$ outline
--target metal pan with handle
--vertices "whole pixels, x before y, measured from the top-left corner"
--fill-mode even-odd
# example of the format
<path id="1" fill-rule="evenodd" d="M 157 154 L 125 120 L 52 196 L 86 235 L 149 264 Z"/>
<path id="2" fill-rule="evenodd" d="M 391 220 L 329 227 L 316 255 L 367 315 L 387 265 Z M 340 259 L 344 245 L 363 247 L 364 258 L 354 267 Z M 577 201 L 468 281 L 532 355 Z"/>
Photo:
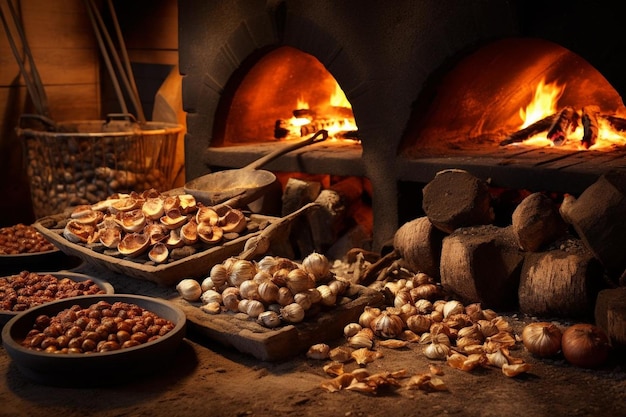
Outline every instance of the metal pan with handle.
<path id="1" fill-rule="evenodd" d="M 320 130 L 309 138 L 301 141 L 295 142 L 274 151 L 258 159 L 242 168 L 218 171 L 201 176 L 191 180 L 184 185 L 185 193 L 191 194 L 200 202 L 212 206 L 235 200 L 238 204 L 251 202 L 260 197 L 265 190 L 277 179 L 272 172 L 259 169 L 280 156 L 297 149 L 326 140 L 328 136 L 327 130 Z"/>

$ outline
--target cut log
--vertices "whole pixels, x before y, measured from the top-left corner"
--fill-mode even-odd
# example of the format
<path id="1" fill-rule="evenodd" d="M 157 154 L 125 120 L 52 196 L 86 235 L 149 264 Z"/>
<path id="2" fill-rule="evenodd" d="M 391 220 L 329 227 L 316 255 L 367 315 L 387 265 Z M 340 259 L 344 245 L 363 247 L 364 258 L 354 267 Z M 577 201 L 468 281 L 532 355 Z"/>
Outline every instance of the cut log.
<path id="1" fill-rule="evenodd" d="M 471 226 L 490 224 L 495 219 L 487 184 L 467 171 L 455 169 L 449 169 L 437 173 L 434 179 L 429 182 L 423 189 L 423 201 L 422 206 L 425 213 L 435 227 L 444 232 L 451 233 L 457 228 Z"/>
<path id="2" fill-rule="evenodd" d="M 501 228 L 491 225 L 486 225 L 459 229 L 443 239 L 440 267 L 441 284 L 445 290 L 458 296 L 463 301 L 467 303 L 479 303 L 490 308 L 510 311 L 517 308 L 517 295 L 521 269 L 525 254 L 519 249 L 512 232 L 511 227 Z"/>
<path id="3" fill-rule="evenodd" d="M 293 212 L 307 204 L 315 201 L 322 189 L 322 184 L 316 181 L 310 181 L 294 178 L 288 178 L 282 197 L 282 215 L 283 217 Z"/>
<path id="4" fill-rule="evenodd" d="M 598 116 L 600 111 L 599 107 L 594 105 L 595 106 L 586 106 L 582 108 L 582 115 L 581 119 L 583 128 L 583 132 L 582 145 L 587 149 L 594 145 L 596 143 L 599 131 Z"/>
<path id="5" fill-rule="evenodd" d="M 351 219 L 352 212 L 350 211 L 356 207 L 355 202 L 362 197 L 363 187 L 361 180 L 357 177 L 349 177 L 334 184 L 328 189 L 322 190 L 315 201 L 321 208 L 310 213 L 307 217 L 311 230 L 315 250 L 324 254 L 331 247 L 344 232 L 354 225 Z"/>
<path id="6" fill-rule="evenodd" d="M 610 172 L 603 175 L 594 183 L 587 188 L 577 199 L 569 195 L 567 204 L 561 207 L 564 219 L 571 223 L 578 235 L 593 254 L 603 264 L 611 278 L 617 279 L 626 268 L 626 256 L 624 256 L 624 247 L 626 247 L 626 222 L 623 217 L 626 212 L 626 174 L 618 172 Z"/>
<path id="7" fill-rule="evenodd" d="M 422 272 L 438 280 L 440 276 L 439 266 L 441 255 L 442 242 L 446 234 L 434 227 L 428 218 L 424 216 L 405 223 L 397 231 L 394 236 L 393 243 L 394 249 L 398 251 L 410 269 L 415 273 Z"/>
<path id="8" fill-rule="evenodd" d="M 568 137 L 576 128 L 578 124 L 579 115 L 572 107 L 568 106 L 561 110 L 561 111 L 548 131 L 547 138 L 552 141 L 555 145 L 560 146 L 566 143 Z"/>
<path id="9" fill-rule="evenodd" d="M 595 307 L 595 324 L 602 329 L 606 333 L 610 340 L 612 348 L 622 351 L 626 350 L 626 287 L 617 287 L 619 288 L 605 289 L 600 291 L 598 295 Z"/>
<path id="10" fill-rule="evenodd" d="M 521 249 L 530 252 L 534 252 L 564 236 L 567 229 L 567 225 L 560 215 L 557 207 L 551 199 L 544 194 L 540 193 L 533 193 L 528 196 L 517 206 L 512 215 L 512 229 L 515 237 Z"/>
<path id="11" fill-rule="evenodd" d="M 626 131 L 626 119 L 616 116 L 612 115 L 608 115 L 602 114 L 604 115 L 600 115 L 600 117 L 608 121 L 611 126 L 615 129 L 619 131 Z"/>
<path id="12" fill-rule="evenodd" d="M 564 240 L 558 248 L 527 255 L 522 268 L 519 290 L 519 301 L 520 311 L 527 314 L 546 317 L 581 318 L 588 318 L 592 316 L 596 297 L 599 291 L 606 286 L 603 276 L 603 268 L 580 240 L 575 239 Z"/>
<path id="13" fill-rule="evenodd" d="M 499 146 L 505 146 L 513 143 L 517 143 L 522 142 L 536 135 L 548 130 L 552 126 L 554 122 L 557 117 L 557 114 L 553 114 L 535 122 L 528 126 L 511 134 L 507 138 L 500 142 Z"/>

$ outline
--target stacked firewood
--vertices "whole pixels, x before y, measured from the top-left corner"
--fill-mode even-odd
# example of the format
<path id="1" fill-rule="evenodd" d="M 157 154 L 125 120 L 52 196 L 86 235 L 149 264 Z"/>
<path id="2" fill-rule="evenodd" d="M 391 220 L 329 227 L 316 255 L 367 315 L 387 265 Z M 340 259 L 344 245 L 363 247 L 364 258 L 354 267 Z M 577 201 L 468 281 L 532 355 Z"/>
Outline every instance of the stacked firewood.
<path id="1" fill-rule="evenodd" d="M 588 319 L 593 317 L 613 339 L 626 345 L 626 300 L 625 257 L 626 225 L 622 217 L 626 211 L 626 174 L 606 173 L 577 197 L 566 195 L 561 203 L 542 193 L 531 193 L 515 207 L 508 225 L 496 227 L 487 183 L 462 170 L 446 170 L 438 173 L 423 190 L 423 207 L 425 215 L 403 224 L 395 234 L 393 256 L 399 257 L 412 270 L 424 272 L 439 279 L 443 288 L 468 303 L 478 302 L 488 307 L 505 311 L 517 311 L 534 316 Z"/>

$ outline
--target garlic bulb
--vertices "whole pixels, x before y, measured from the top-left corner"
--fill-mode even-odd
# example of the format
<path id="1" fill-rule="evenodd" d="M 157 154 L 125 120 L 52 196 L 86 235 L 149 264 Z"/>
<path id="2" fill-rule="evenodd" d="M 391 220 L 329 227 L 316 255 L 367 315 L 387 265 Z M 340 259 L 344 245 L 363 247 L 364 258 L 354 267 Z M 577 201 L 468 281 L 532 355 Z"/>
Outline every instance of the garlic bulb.
<path id="1" fill-rule="evenodd" d="M 458 314 L 463 313 L 465 309 L 462 303 L 458 301 L 454 300 L 449 300 L 451 301 L 446 302 L 443 307 L 443 314 L 444 318 L 454 314 Z"/>
<path id="2" fill-rule="evenodd" d="M 203 304 L 208 304 L 212 302 L 217 302 L 221 304 L 222 302 L 222 294 L 217 291 L 210 289 L 205 291 L 201 295 L 200 299 Z"/>
<path id="3" fill-rule="evenodd" d="M 266 310 L 258 315 L 257 320 L 262 326 L 269 328 L 274 328 L 279 326 L 282 322 L 278 313 L 270 310 Z"/>
<path id="4" fill-rule="evenodd" d="M 242 282 L 239 286 L 240 294 L 241 298 L 253 300 L 259 300 L 260 298 L 259 290 L 259 286 L 255 280 L 249 279 L 251 280 L 246 280 Z"/>
<path id="5" fill-rule="evenodd" d="M 279 287 L 270 280 L 264 281 L 259 284 L 258 288 L 258 292 L 260 299 L 264 302 L 269 304 L 277 302 L 278 298 L 279 291 Z"/>
<path id="6" fill-rule="evenodd" d="M 335 305 L 337 300 L 337 296 L 331 289 L 328 285 L 321 285 L 317 286 L 317 288 L 321 296 L 321 298 L 320 303 L 324 305 L 325 306 L 331 306 Z"/>
<path id="7" fill-rule="evenodd" d="M 431 301 L 424 299 L 418 299 L 420 300 L 416 300 L 414 304 L 419 314 L 426 314 L 432 312 L 433 308 L 433 305 Z"/>
<path id="8" fill-rule="evenodd" d="M 407 318 L 406 323 L 407 327 L 412 331 L 417 334 L 421 334 L 428 331 L 433 323 L 431 318 L 425 315 L 420 314 L 416 314 Z"/>
<path id="9" fill-rule="evenodd" d="M 294 298 L 293 294 L 289 288 L 285 287 L 279 287 L 278 292 L 277 302 L 282 306 L 285 306 L 294 302 Z"/>
<path id="10" fill-rule="evenodd" d="M 363 311 L 359 317 L 358 323 L 364 328 L 369 328 L 372 320 L 376 317 L 381 314 L 381 310 L 377 307 L 365 306 Z"/>
<path id="11" fill-rule="evenodd" d="M 298 323 L 304 320 L 305 315 L 305 311 L 300 304 L 294 302 L 281 308 L 280 312 L 282 319 L 290 323 Z"/>
<path id="12" fill-rule="evenodd" d="M 424 348 L 424 354 L 427 358 L 435 360 L 445 360 L 450 352 L 450 347 L 444 343 L 440 343 L 433 341 Z"/>
<path id="13" fill-rule="evenodd" d="M 202 289 L 200 283 L 194 279 L 189 278 L 181 280 L 176 286 L 176 289 L 182 298 L 188 301 L 198 301 L 202 293 Z"/>
<path id="14" fill-rule="evenodd" d="M 344 295 L 349 288 L 350 286 L 350 282 L 346 280 L 337 278 L 339 279 L 334 279 L 330 281 L 327 285 L 330 287 L 331 291 L 339 297 L 340 296 Z"/>
<path id="15" fill-rule="evenodd" d="M 556 325 L 548 322 L 534 322 L 525 326 L 522 332 L 522 341 L 527 350 L 534 355 L 541 357 L 549 357 L 555 355 L 561 348 L 562 332 Z"/>
<path id="16" fill-rule="evenodd" d="M 267 281 L 271 281 L 272 277 L 272 275 L 265 271 L 261 270 L 260 270 L 254 275 L 253 279 L 256 283 L 260 285 L 262 283 Z"/>
<path id="17" fill-rule="evenodd" d="M 312 303 L 310 297 L 309 293 L 304 292 L 303 294 L 302 292 L 294 295 L 294 302 L 300 304 L 305 311 L 311 308 Z"/>
<path id="18" fill-rule="evenodd" d="M 401 307 L 404 305 L 412 303 L 412 298 L 408 289 L 404 289 L 399 291 L 395 294 L 393 305 L 396 307 Z"/>
<path id="19" fill-rule="evenodd" d="M 217 264 L 212 267 L 210 271 L 209 276 L 213 282 L 216 288 L 220 288 L 223 287 L 228 279 L 229 274 L 226 267 L 222 264 Z"/>
<path id="20" fill-rule="evenodd" d="M 302 266 L 304 270 L 311 274 L 314 278 L 316 282 L 322 282 L 326 280 L 330 277 L 330 271 L 331 265 L 328 259 L 325 255 L 315 252 L 313 252 L 304 258 L 302 262 Z"/>
<path id="21" fill-rule="evenodd" d="M 490 353 L 486 353 L 487 360 L 489 364 L 490 365 L 496 367 L 501 368 L 505 365 L 509 365 L 509 362 L 507 356 L 503 354 L 502 350 L 498 349 L 496 352 Z"/>
<path id="22" fill-rule="evenodd" d="M 240 301 L 239 307 L 240 311 L 243 303 L 244 305 L 243 312 L 249 316 L 256 319 L 259 315 L 265 311 L 265 307 L 261 301 L 249 299 L 244 299 Z"/>
<path id="23" fill-rule="evenodd" d="M 432 300 L 437 296 L 439 292 L 439 288 L 434 284 L 422 284 L 410 290 L 411 295 L 414 301 L 421 299 L 425 299 Z"/>
<path id="24" fill-rule="evenodd" d="M 257 271 L 256 272 L 256 267 L 251 261 L 240 259 L 233 262 L 228 279 L 229 283 L 234 286 L 239 286 L 243 282 L 247 280 L 252 280 Z"/>
<path id="25" fill-rule="evenodd" d="M 208 277 L 204 278 L 202 282 L 201 283 L 201 288 L 203 292 L 206 291 L 210 289 L 214 290 L 216 288 L 214 283 L 211 277 L 209 275 Z"/>
<path id="26" fill-rule="evenodd" d="M 233 311 L 238 311 L 238 307 L 240 299 L 239 290 L 237 287 L 227 287 L 222 293 L 222 301 L 224 305 L 228 310 Z"/>
<path id="27" fill-rule="evenodd" d="M 374 334 L 372 330 L 368 328 L 364 328 L 359 331 L 353 336 L 349 338 L 348 342 L 350 346 L 357 349 L 360 348 L 372 348 L 374 343 Z"/>
<path id="28" fill-rule="evenodd" d="M 315 281 L 312 275 L 306 271 L 302 269 L 293 269 L 287 274 L 285 284 L 290 289 L 293 294 L 299 293 L 315 287 Z"/>
<path id="29" fill-rule="evenodd" d="M 387 338 L 394 338 L 398 336 L 403 331 L 404 323 L 401 318 L 397 315 L 384 312 L 378 316 L 371 321 L 370 326 L 376 336 Z"/>
<path id="30" fill-rule="evenodd" d="M 315 304 L 321 302 L 322 298 L 321 294 L 317 288 L 312 288 L 308 290 L 307 289 L 307 294 L 308 294 L 312 304 Z"/>

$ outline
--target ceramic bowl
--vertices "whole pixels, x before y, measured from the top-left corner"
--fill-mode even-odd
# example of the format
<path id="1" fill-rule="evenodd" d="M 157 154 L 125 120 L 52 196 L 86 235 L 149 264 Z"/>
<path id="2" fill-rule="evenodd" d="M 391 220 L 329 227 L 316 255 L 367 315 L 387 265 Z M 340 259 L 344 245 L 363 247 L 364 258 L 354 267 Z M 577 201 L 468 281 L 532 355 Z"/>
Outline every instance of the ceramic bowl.
<path id="1" fill-rule="evenodd" d="M 58 279 L 69 278 L 74 281 L 79 282 L 90 280 L 94 282 L 99 287 L 103 290 L 105 294 L 114 294 L 114 289 L 112 285 L 104 280 L 88 275 L 70 272 L 35 272 L 40 275 L 50 274 L 54 276 Z M 12 318 L 21 312 L 19 312 L 4 310 L 0 310 L 0 329 Z M 10 275 L 6 275 L 5 277 Z"/>
<path id="2" fill-rule="evenodd" d="M 10 320 L 2 329 L 2 341 L 5 349 L 15 365 L 24 376 L 40 384 L 70 387 L 83 387 L 109 385 L 122 385 L 134 378 L 163 370 L 175 353 L 185 335 L 186 327 L 186 317 L 183 311 L 169 301 L 143 296 L 124 294 L 110 294 L 106 295 L 90 295 L 65 299 L 41 305 L 21 313 Z M 175 326 L 171 331 L 156 339 L 139 345 L 106 352 L 88 353 L 47 353 L 22 346 L 20 343 L 33 327 L 36 318 L 41 315 L 54 316 L 62 311 L 75 305 L 85 308 L 103 300 L 110 303 L 121 302 L 134 304 L 172 322 Z"/>

